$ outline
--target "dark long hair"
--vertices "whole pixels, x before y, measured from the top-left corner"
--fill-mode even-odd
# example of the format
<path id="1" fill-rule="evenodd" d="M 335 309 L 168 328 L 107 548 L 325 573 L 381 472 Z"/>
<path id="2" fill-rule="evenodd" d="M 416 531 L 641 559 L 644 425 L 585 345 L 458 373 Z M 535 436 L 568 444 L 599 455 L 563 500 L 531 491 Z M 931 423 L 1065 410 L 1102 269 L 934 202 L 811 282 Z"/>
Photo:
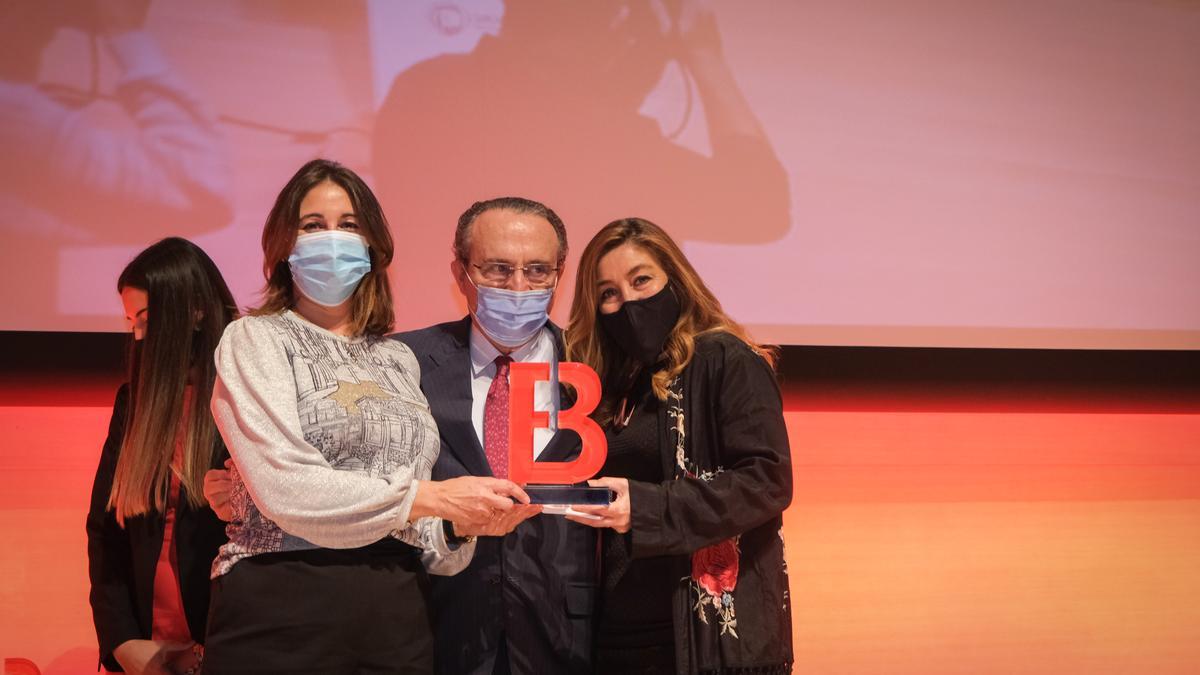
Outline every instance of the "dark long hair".
<path id="1" fill-rule="evenodd" d="M 373 192 L 357 174 L 339 163 L 324 159 L 314 159 L 303 165 L 281 190 L 268 216 L 262 235 L 264 275 L 267 281 L 262 305 L 249 311 L 254 315 L 275 314 L 294 307 L 296 302 L 295 291 L 288 261 L 299 233 L 300 205 L 309 191 L 322 183 L 331 182 L 343 188 L 349 197 L 363 235 L 368 243 L 372 270 L 365 275 L 352 296 L 351 327 L 354 334 L 381 336 L 391 331 L 394 320 L 393 302 L 386 270 L 393 258 L 393 244 L 386 218 Z"/>
<path id="2" fill-rule="evenodd" d="M 165 510 L 175 445 L 182 441 L 183 449 L 178 475 L 192 506 L 203 507 L 203 475 L 211 467 L 216 430 L 209 408 L 215 374 L 213 354 L 225 328 L 236 316 L 235 301 L 215 264 L 200 247 L 184 239 L 173 237 L 160 240 L 137 255 L 122 272 L 117 283 L 118 292 L 131 287 L 147 292 L 147 324 L 143 341 L 131 344 L 130 371 L 130 399 L 123 442 L 108 503 L 122 525 L 127 517 Z M 185 388 L 191 383 L 192 395 L 185 411 Z"/>

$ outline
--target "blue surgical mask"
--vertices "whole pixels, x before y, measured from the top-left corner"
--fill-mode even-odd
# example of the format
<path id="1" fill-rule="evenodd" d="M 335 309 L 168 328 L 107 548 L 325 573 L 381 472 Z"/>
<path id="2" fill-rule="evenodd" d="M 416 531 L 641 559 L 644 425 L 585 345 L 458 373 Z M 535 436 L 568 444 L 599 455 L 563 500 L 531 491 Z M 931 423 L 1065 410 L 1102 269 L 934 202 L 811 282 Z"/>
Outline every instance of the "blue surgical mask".
<path id="1" fill-rule="evenodd" d="M 299 236 L 288 260 L 294 282 L 301 293 L 319 305 L 333 307 L 340 305 L 352 295 L 366 273 L 372 269 L 367 243 L 361 235 L 335 230 L 325 230 Z"/>
<path id="2" fill-rule="evenodd" d="M 555 288 L 536 290 L 518 291 L 475 285 L 468 275 L 468 279 L 477 290 L 477 301 L 474 316 L 483 332 L 496 344 L 511 348 L 518 347 L 531 340 L 548 320 L 548 309 Z"/>

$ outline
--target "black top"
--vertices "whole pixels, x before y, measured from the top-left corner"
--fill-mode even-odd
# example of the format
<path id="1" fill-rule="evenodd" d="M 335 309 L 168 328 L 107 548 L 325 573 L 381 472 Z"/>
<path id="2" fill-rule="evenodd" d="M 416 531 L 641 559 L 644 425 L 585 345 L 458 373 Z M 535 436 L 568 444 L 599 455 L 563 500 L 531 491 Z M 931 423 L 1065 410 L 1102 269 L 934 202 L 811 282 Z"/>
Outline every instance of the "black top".
<path id="1" fill-rule="evenodd" d="M 86 526 L 91 587 L 89 598 L 99 645 L 101 663 L 110 671 L 122 670 L 111 654 L 120 644 L 132 639 L 151 639 L 154 577 L 163 542 L 165 522 L 162 513 L 127 518 L 123 528 L 117 524 L 114 512 L 106 508 L 125 430 L 130 386 L 125 383 L 117 392 L 109 427 L 94 481 Z M 185 488 L 181 486 L 174 531 L 179 580 L 185 616 L 193 639 L 203 644 L 208 611 L 211 564 L 219 547 L 225 542 L 224 525 L 209 508 L 194 509 L 188 501 Z M 218 436 L 211 468 L 220 468 L 229 455 Z"/>
<path id="2" fill-rule="evenodd" d="M 673 645 L 674 638 L 671 605 L 675 574 L 671 560 L 665 556 L 633 560 L 619 569 L 607 566 L 603 575 L 613 579 L 613 585 L 601 598 L 596 645 L 598 651 L 628 652 L 637 649 L 639 658 L 645 659 L 644 647 Z M 605 464 L 597 475 L 625 477 L 634 480 L 658 483 L 664 480 L 663 468 L 658 444 L 660 403 L 650 389 L 648 377 L 644 376 L 635 384 L 627 400 L 628 423 L 623 427 L 618 423 L 610 424 L 605 432 L 608 443 L 608 452 Z M 602 535 L 609 540 L 617 536 L 628 540 L 629 535 L 606 529 Z M 673 663 L 673 651 L 667 650 L 666 655 Z M 605 541 L 606 547 L 612 547 L 612 541 Z"/>
<path id="3" fill-rule="evenodd" d="M 604 430 L 608 445 L 607 458 L 598 476 L 619 476 L 641 481 L 660 482 L 664 479 L 662 463 L 658 447 L 658 425 L 657 416 L 660 406 L 649 385 L 649 377 L 643 376 L 635 384 L 627 399 L 625 411 L 629 421 L 624 425 L 616 420 Z"/>

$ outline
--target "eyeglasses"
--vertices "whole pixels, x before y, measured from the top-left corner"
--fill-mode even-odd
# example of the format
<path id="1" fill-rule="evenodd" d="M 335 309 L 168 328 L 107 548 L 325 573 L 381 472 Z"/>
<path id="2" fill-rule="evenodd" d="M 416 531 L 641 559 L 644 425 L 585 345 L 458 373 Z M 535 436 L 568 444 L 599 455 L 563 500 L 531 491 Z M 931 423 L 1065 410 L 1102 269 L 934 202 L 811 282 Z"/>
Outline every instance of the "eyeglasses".
<path id="1" fill-rule="evenodd" d="M 489 282 L 497 284 L 505 284 L 517 270 L 521 271 L 526 279 L 530 284 L 539 285 L 548 283 L 559 268 L 546 263 L 532 263 L 522 266 L 517 266 L 502 262 L 486 262 L 481 265 L 472 263 L 472 266 L 479 270 L 483 277 Z"/>

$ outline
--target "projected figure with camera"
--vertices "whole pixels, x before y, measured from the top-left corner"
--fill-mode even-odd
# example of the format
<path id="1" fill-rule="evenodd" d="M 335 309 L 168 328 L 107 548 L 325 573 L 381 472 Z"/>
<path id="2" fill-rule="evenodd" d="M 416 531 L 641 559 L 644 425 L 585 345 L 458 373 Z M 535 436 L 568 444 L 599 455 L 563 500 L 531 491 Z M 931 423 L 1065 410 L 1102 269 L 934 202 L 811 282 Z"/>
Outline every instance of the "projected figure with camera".
<path id="1" fill-rule="evenodd" d="M 679 225 L 685 239 L 743 244 L 774 242 L 789 232 L 791 207 L 787 173 L 726 59 L 716 15 L 702 3 L 647 0 L 628 2 L 563 2 L 559 0 L 513 0 L 505 3 L 497 35 L 484 35 L 469 54 L 445 54 L 419 62 L 394 76 L 378 112 L 372 139 L 375 172 L 384 201 L 405 204 L 407 218 L 415 222 L 440 222 L 460 203 L 480 193 L 517 192 L 532 186 L 555 199 L 569 225 L 585 236 L 613 216 L 612 209 L 645 209 Z M 434 228 L 421 228 L 396 255 L 399 267 L 419 266 L 443 247 Z"/>

